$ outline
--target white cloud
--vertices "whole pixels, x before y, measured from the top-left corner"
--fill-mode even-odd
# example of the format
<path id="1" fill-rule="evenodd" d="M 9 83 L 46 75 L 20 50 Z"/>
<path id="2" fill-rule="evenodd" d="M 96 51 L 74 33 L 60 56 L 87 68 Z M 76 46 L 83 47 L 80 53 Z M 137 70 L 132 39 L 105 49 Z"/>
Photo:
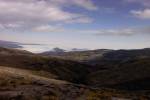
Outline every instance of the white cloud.
<path id="1" fill-rule="evenodd" d="M 71 0 L 77 5 L 83 7 L 89 10 L 97 10 L 99 8 L 97 7 L 93 4 L 91 0 Z M 70 0 L 67 1 L 69 2 Z"/>
<path id="2" fill-rule="evenodd" d="M 150 19 L 150 9 L 145 9 L 143 10 L 132 10 L 131 13 L 132 14 L 136 17 L 138 18 L 145 19 Z"/>
<path id="3" fill-rule="evenodd" d="M 150 27 L 140 27 L 136 28 L 130 28 L 118 29 L 114 29 L 100 30 L 95 33 L 97 35 L 120 35 L 125 36 L 139 34 L 150 34 Z"/>
<path id="4" fill-rule="evenodd" d="M 70 6 L 75 5 L 81 7 L 88 10 L 97 10 L 98 8 L 93 2 L 92 0 L 49 0 L 50 4 L 52 2 L 59 5 L 61 4 L 62 5 L 63 3 L 63 6 L 66 6 L 67 3 L 69 6 L 72 5 Z"/>
<path id="5" fill-rule="evenodd" d="M 134 16 L 141 19 L 150 19 L 150 0 L 123 0 L 129 3 L 134 3 L 135 5 L 135 3 L 139 4 L 143 6 L 143 10 L 131 10 L 130 13 Z"/>
<path id="6" fill-rule="evenodd" d="M 126 29 L 104 29 L 90 30 L 78 30 L 77 32 L 81 33 L 85 33 L 97 35 L 124 35 L 122 36 L 128 35 L 132 35 L 137 34 L 135 31 L 135 30 L 128 28 Z"/>
<path id="7" fill-rule="evenodd" d="M 146 7 L 150 7 L 150 0 L 123 0 L 130 3 L 138 3 Z"/>
<path id="8" fill-rule="evenodd" d="M 97 31 L 97 35 L 133 35 L 134 33 L 135 32 L 131 29 L 115 29 L 117 30 L 113 29 L 110 29 L 106 30 L 100 30 L 98 33 Z"/>
<path id="9" fill-rule="evenodd" d="M 43 26 L 39 26 L 32 29 L 32 31 L 37 32 L 63 32 L 64 30 L 62 27 L 58 26 L 44 25 Z"/>
<path id="10" fill-rule="evenodd" d="M 64 12 L 63 8 L 64 6 L 68 6 L 75 5 L 83 8 L 87 10 L 96 10 L 97 8 L 93 3 L 91 0 L 0 0 L 0 27 L 7 29 L 22 29 L 26 30 L 38 27 L 49 24 L 54 23 L 70 23 L 68 22 L 77 23 L 89 23 L 93 21 L 92 19 L 85 15 L 76 13 L 69 12 L 65 10 Z"/>
<path id="11" fill-rule="evenodd" d="M 86 34 L 93 35 L 114 35 L 118 36 L 116 35 L 120 36 L 118 35 L 122 36 L 126 36 L 140 34 L 150 34 L 150 27 L 146 26 L 148 27 L 142 27 L 132 28 L 128 28 L 112 29 L 85 29 L 87 30 L 83 29 L 67 29 L 60 27 L 62 26 L 57 26 L 57 27 L 45 25 L 45 26 L 38 27 L 34 29 L 33 30 L 33 31 L 40 32 L 54 32 L 69 33 L 73 33 L 84 34 L 88 35 Z"/>

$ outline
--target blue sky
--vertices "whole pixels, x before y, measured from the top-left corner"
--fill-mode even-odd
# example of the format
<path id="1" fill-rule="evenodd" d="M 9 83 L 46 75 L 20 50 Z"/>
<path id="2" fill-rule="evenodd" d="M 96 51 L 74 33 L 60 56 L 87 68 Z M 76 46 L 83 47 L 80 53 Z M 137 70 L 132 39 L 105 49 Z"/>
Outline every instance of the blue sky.
<path id="1" fill-rule="evenodd" d="M 114 49 L 126 49 L 141 48 L 145 48 L 150 46 L 150 0 L 0 0 L 0 40 L 14 41 L 26 43 L 33 43 L 48 44 L 48 46 L 59 47 L 64 48 L 78 48 L 99 49 L 103 48 Z M 30 46 L 30 50 L 32 49 Z"/>

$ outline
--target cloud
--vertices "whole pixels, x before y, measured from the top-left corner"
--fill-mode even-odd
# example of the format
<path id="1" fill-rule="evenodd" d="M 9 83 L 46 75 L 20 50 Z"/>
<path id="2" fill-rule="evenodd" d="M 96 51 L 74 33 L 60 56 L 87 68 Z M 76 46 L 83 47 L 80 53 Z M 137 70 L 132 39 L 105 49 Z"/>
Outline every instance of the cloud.
<path id="1" fill-rule="evenodd" d="M 136 28 L 130 28 L 118 29 L 114 29 L 100 30 L 95 33 L 97 35 L 118 35 L 127 36 L 139 34 L 150 34 L 150 27 L 140 27 Z"/>
<path id="2" fill-rule="evenodd" d="M 0 0 L 0 28 L 3 29 L 14 29 L 18 30 L 21 29 L 28 30 L 45 25 L 53 23 L 90 23 L 94 20 L 92 19 L 86 15 L 85 15 L 78 13 L 74 13 L 67 11 L 63 9 L 65 6 L 69 6 L 73 5 L 78 6 L 87 10 L 97 10 L 97 8 L 93 3 L 91 0 Z"/>
<path id="3" fill-rule="evenodd" d="M 58 26 L 44 25 L 42 26 L 35 27 L 31 30 L 34 32 L 63 32 L 64 30 L 62 27 Z"/>
<path id="4" fill-rule="evenodd" d="M 104 29 L 90 30 L 81 30 L 77 32 L 84 33 L 85 33 L 97 35 L 120 35 L 125 36 L 137 34 L 137 31 L 134 30 L 129 28 L 125 28 L 127 29 Z"/>
<path id="5" fill-rule="evenodd" d="M 99 8 L 93 4 L 91 0 L 72 0 L 76 5 L 80 6 L 89 10 L 97 10 Z M 70 0 L 67 1 L 69 2 Z"/>
<path id="6" fill-rule="evenodd" d="M 150 0 L 124 0 L 125 2 L 132 3 L 138 3 L 144 6 L 145 7 L 150 7 Z"/>
<path id="7" fill-rule="evenodd" d="M 40 1 L 40 2 L 43 1 L 41 2 L 46 2 L 48 4 L 55 5 L 63 7 L 66 6 L 70 6 L 74 5 L 80 7 L 81 7 L 87 10 L 98 10 L 98 7 L 92 2 L 95 0 L 0 0 L 1 1 L 9 2 L 13 2 L 20 3 L 18 2 L 27 3 L 32 3 L 30 2 L 36 3 Z"/>
<path id="8" fill-rule="evenodd" d="M 142 10 L 132 10 L 130 13 L 134 15 L 135 17 L 143 19 L 150 19 L 150 9 L 146 9 Z"/>
<path id="9" fill-rule="evenodd" d="M 113 29 L 109 29 L 107 30 L 100 30 L 95 34 L 98 35 L 130 35 L 134 34 L 134 31 L 131 29 L 115 29 L 117 30 Z"/>
<path id="10" fill-rule="evenodd" d="M 123 36 L 127 36 L 141 34 L 150 34 L 150 27 L 148 26 L 144 27 L 128 28 L 112 29 L 66 29 L 60 26 L 55 27 L 53 26 L 47 26 L 49 25 L 45 26 L 38 27 L 34 29 L 33 30 L 33 31 L 40 32 L 55 32 L 60 33 L 58 32 L 65 33 L 73 33 L 84 34 L 88 35 L 86 34 L 93 35 L 110 35 Z"/>
<path id="11" fill-rule="evenodd" d="M 59 5 L 62 4 L 60 5 L 66 6 L 67 3 L 69 6 L 76 5 L 76 6 L 81 7 L 88 10 L 98 10 L 98 7 L 91 1 L 93 0 L 49 0 L 50 3 L 52 3 L 52 2 Z"/>
<path id="12" fill-rule="evenodd" d="M 141 19 L 150 19 L 150 0 L 123 0 L 126 2 L 130 3 L 134 3 L 135 5 L 135 3 L 139 4 L 143 6 L 143 10 L 131 10 L 130 13 L 134 16 Z"/>

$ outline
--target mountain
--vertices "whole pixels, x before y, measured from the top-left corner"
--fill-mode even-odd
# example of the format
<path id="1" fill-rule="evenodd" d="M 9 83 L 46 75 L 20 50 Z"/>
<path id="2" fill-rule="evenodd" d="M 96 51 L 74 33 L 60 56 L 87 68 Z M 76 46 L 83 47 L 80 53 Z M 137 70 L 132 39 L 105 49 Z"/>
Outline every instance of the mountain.
<path id="1" fill-rule="evenodd" d="M 55 49 L 54 47 L 52 51 L 55 52 L 64 52 L 66 51 L 57 47 Z"/>
<path id="2" fill-rule="evenodd" d="M 140 49 L 126 50 L 113 50 L 109 52 L 105 53 L 104 53 L 102 57 L 100 57 L 89 60 L 89 63 L 91 63 L 95 65 L 101 64 L 103 62 L 108 63 L 106 62 L 111 62 L 115 63 L 115 62 L 117 63 L 122 62 L 126 62 L 126 61 L 135 59 L 140 58 L 145 58 L 150 57 L 150 49 L 146 48 L 147 49 Z"/>
<path id="3" fill-rule="evenodd" d="M 104 49 L 88 51 L 68 52 L 58 56 L 46 56 L 35 54 L 25 51 L 13 49 L 4 48 L 0 48 L 0 100 L 12 100 L 10 99 L 18 100 L 29 100 L 29 98 L 32 100 L 77 100 L 112 100 L 110 99 L 119 100 L 126 99 L 133 100 L 131 99 L 144 100 L 149 100 L 150 92 L 150 73 L 149 75 L 150 69 L 150 49 L 128 50 L 108 50 Z M 66 55 L 70 56 L 67 59 Z"/>
<path id="4" fill-rule="evenodd" d="M 44 56 L 51 55 L 52 56 L 64 54 L 65 52 L 65 50 L 57 47 L 55 49 L 54 47 L 51 51 L 47 51 L 40 54 Z"/>
<path id="5" fill-rule="evenodd" d="M 102 69 L 108 69 L 120 66 L 126 64 L 131 64 L 129 63 L 137 60 L 141 60 L 150 58 L 150 49 L 135 49 L 133 50 L 113 50 L 103 54 L 103 56 L 88 60 L 88 61 L 85 63 L 93 66 L 95 66 L 91 69 L 95 71 Z"/>

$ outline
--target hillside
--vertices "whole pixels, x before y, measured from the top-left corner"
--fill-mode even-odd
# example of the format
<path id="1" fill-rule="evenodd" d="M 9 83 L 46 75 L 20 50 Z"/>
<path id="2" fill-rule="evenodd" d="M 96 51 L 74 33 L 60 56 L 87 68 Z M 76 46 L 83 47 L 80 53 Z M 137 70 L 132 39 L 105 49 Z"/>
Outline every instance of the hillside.
<path id="1" fill-rule="evenodd" d="M 149 69 L 150 63 L 150 49 L 146 48 L 146 49 L 125 50 L 104 50 L 106 49 L 90 51 L 70 52 L 67 52 L 63 54 L 56 55 L 48 54 L 45 55 L 49 56 L 54 56 L 58 58 L 68 59 L 84 63 L 89 65 L 91 67 L 88 67 L 90 72 L 91 73 L 88 73 L 86 78 L 88 85 L 96 87 L 102 87 L 107 86 L 105 87 L 121 88 L 131 90 L 142 90 L 150 88 L 149 84 L 150 82 L 149 81 L 150 75 L 148 74 L 150 71 L 150 67 Z"/>
<path id="2" fill-rule="evenodd" d="M 86 87 L 84 91 L 84 88 L 85 87 L 79 86 L 77 87 L 72 84 L 68 82 L 44 77 L 42 77 L 36 74 L 30 70 L 25 70 L 16 68 L 4 67 L 0 66 L 0 100 L 57 100 L 70 99 L 74 99 L 81 96 L 86 91 Z M 80 89 L 80 87 L 83 91 L 79 91 Z M 77 94 L 74 94 L 75 93 Z"/>
<path id="3" fill-rule="evenodd" d="M 87 62 L 90 64 L 96 65 L 100 65 L 104 63 L 103 62 L 107 64 L 108 63 L 112 62 L 113 64 L 118 63 L 124 62 L 135 59 L 140 58 L 138 59 L 143 58 L 145 58 L 150 57 L 150 49 L 148 48 L 144 48 L 146 49 L 140 49 L 126 50 L 115 50 L 108 52 L 104 53 L 102 57 L 98 57 L 90 60 Z"/>
<path id="4" fill-rule="evenodd" d="M 100 66 L 102 62 L 107 63 L 107 61 L 109 62 L 113 61 L 111 62 L 119 62 L 117 61 L 121 62 L 136 58 L 141 58 L 150 57 L 150 49 L 148 48 L 144 48 L 146 49 L 141 49 L 125 50 L 115 50 L 103 49 L 93 50 L 79 51 L 63 52 L 58 52 L 60 53 L 54 52 L 45 52 L 38 54 L 44 56 L 55 57 L 65 59 L 67 59 L 80 62 L 86 63 L 92 65 L 99 65 L 100 63 Z"/>
<path id="5" fill-rule="evenodd" d="M 77 83 L 85 83 L 86 75 L 89 71 L 88 70 L 88 65 L 78 63 L 78 62 L 71 61 L 59 59 L 51 57 L 45 57 L 39 56 L 34 54 L 19 50 L 12 49 L 0 48 L 0 65 L 3 66 L 7 66 L 20 68 L 33 70 L 40 71 L 44 71 L 44 72 L 53 74 L 59 78 L 60 79 L 69 81 Z"/>
<path id="6" fill-rule="evenodd" d="M 35 73 L 30 70 L 26 70 L 17 68 L 15 68 L 0 66 L 0 100 L 100 100 L 123 99 L 130 99 L 134 98 L 136 99 L 141 98 L 141 100 L 149 98 L 146 96 L 144 92 L 134 93 L 129 93 L 129 91 L 120 91 L 112 89 L 104 88 L 98 89 L 94 89 L 83 85 L 79 85 L 71 83 L 64 81 L 48 78 L 41 76 Z"/>
<path id="7" fill-rule="evenodd" d="M 91 50 L 81 51 L 77 51 L 63 52 L 50 52 L 52 51 L 40 53 L 39 55 L 46 56 L 55 57 L 65 59 L 76 61 L 81 62 L 88 62 L 90 60 L 94 59 L 98 57 L 102 57 L 103 54 L 112 50 L 104 49 L 100 49 L 98 50 Z"/>
<path id="8" fill-rule="evenodd" d="M 98 70 L 93 72 L 88 76 L 89 80 L 89 84 L 91 84 L 93 86 L 109 86 L 131 90 L 139 90 L 150 89 L 150 80 L 149 82 L 150 76 L 149 74 L 150 70 L 150 58 L 144 58 L 140 59 L 130 60 L 123 63 L 113 65 L 109 66 L 111 68 L 107 68 L 100 70 L 102 68 L 96 69 Z"/>
<path id="9" fill-rule="evenodd" d="M 99 87 L 103 86 L 110 87 L 108 86 L 115 88 L 131 90 L 141 90 L 150 89 L 150 80 L 149 82 L 150 76 L 149 74 L 150 70 L 150 49 L 146 48 L 147 49 L 127 50 L 116 50 L 105 53 L 104 53 L 102 57 L 96 58 L 88 61 L 88 65 L 89 64 L 94 66 L 90 69 L 91 72 L 88 77 L 88 82 L 93 86 Z"/>
<path id="10" fill-rule="evenodd" d="M 0 68 L 0 78 L 2 86 L 0 88 L 0 97 L 5 97 L 5 95 L 12 94 L 8 97 L 14 96 L 18 98 L 18 94 L 23 93 L 23 98 L 29 96 L 29 94 L 24 92 L 31 91 L 30 95 L 38 94 L 40 98 L 45 97 L 45 94 L 51 95 L 59 99 L 57 100 L 70 100 L 70 98 L 76 98 L 73 100 L 78 100 L 76 97 L 80 97 L 80 100 L 85 100 L 88 96 L 89 100 L 98 100 L 101 98 L 108 98 L 103 100 L 110 100 L 113 98 L 131 98 L 136 98 L 140 100 L 144 100 L 138 98 L 148 98 L 150 95 L 150 73 L 149 75 L 150 69 L 150 57 L 149 53 L 150 53 L 149 49 L 133 50 L 125 50 L 109 51 L 101 50 L 106 53 L 97 53 L 101 51 L 95 51 L 95 55 L 102 55 L 98 57 L 94 56 L 94 59 L 87 60 L 88 56 L 85 63 L 84 61 L 68 60 L 68 59 L 51 56 L 44 56 L 24 51 L 14 49 L 0 48 L 0 66 L 5 66 Z M 87 55 L 91 57 L 94 52 L 86 51 L 90 55 Z M 67 93 L 63 91 L 71 91 Z M 34 100 L 38 100 L 33 96 Z M 42 99 L 43 100 L 50 100 L 48 99 Z M 20 78 L 24 76 L 26 78 Z M 36 89 L 38 91 L 32 91 Z M 46 98 L 52 98 L 46 96 Z M 56 83 L 61 83 L 59 85 Z M 54 83 L 54 87 L 52 87 Z M 21 99 L 14 99 L 19 100 Z M 84 53 L 84 51 L 81 52 Z M 7 88 L 2 88 L 5 87 Z M 8 99 L 3 99 L 6 100 Z"/>

